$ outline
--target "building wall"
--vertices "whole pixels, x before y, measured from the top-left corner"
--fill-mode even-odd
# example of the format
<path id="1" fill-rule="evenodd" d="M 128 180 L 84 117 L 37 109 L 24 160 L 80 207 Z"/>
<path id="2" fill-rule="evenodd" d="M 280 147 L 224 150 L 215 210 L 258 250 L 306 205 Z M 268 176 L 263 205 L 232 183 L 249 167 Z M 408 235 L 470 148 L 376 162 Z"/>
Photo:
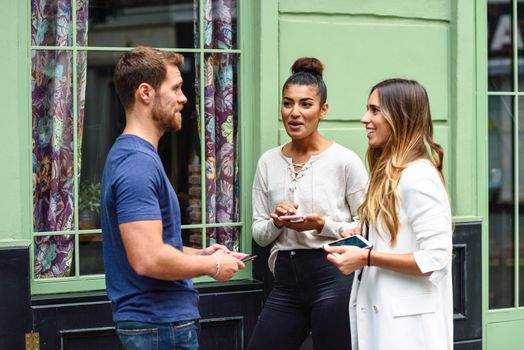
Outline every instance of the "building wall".
<path id="1" fill-rule="evenodd" d="M 484 21 L 482 7 L 486 1 L 417 0 L 389 0 L 361 1 L 333 0 L 273 1 L 257 0 L 251 15 L 253 40 L 244 41 L 253 54 L 243 69 L 249 69 L 254 78 L 248 94 L 254 98 L 248 109 L 254 131 L 245 137 L 255 141 L 245 149 L 254 156 L 244 170 L 252 174 L 258 157 L 264 150 L 286 142 L 287 137 L 279 120 L 280 89 L 295 58 L 305 55 L 319 57 L 326 65 L 325 77 L 328 88 L 330 110 L 320 129 L 324 135 L 352 149 L 363 157 L 366 149 L 365 135 L 359 120 L 363 112 L 370 87 L 380 80 L 394 76 L 417 79 L 428 89 L 435 123 L 436 139 L 446 148 L 445 164 L 455 221 L 464 223 L 467 228 L 456 231 L 458 238 L 479 242 L 487 240 L 484 221 L 486 195 L 484 165 L 485 141 L 479 141 L 484 131 L 478 129 L 480 115 L 476 107 L 486 101 L 477 101 L 478 80 L 483 68 L 477 66 L 478 43 L 483 43 L 485 33 L 478 33 L 476 19 Z M 14 252 L 28 258 L 27 248 L 30 243 L 31 182 L 29 81 L 30 55 L 27 48 L 29 1 L 0 0 L 0 49 L 2 53 L 0 96 L 2 126 L 0 130 L 0 159 L 3 165 L 0 174 L 0 223 L 0 257 L 12 262 L 10 255 Z M 501 318 L 500 322 L 487 328 L 487 344 L 494 349 L 502 338 L 515 340 L 519 333 Z M 256 277 L 271 280 L 264 261 L 260 258 L 254 267 Z M 486 292 L 487 274 L 483 274 L 483 315 L 487 313 Z M 21 274 L 17 282 L 27 290 L 29 274 Z M 477 348 L 478 329 L 473 343 L 463 340 L 462 348 Z M 22 328 L 26 329 L 30 319 L 39 317 L 24 312 Z M 31 302 L 33 310 L 44 309 L 42 300 Z M 474 272 L 480 274 L 480 267 L 477 263 Z M 470 280 L 466 286 L 478 286 Z"/>
<path id="2" fill-rule="evenodd" d="M 454 259 L 455 349 L 480 349 L 482 345 L 482 272 L 481 246 L 483 225 L 479 203 L 482 198 L 482 176 L 477 175 L 481 164 L 477 147 L 477 124 L 476 11 L 476 2 L 436 1 L 377 1 L 367 2 L 336 0 L 305 0 L 301 1 L 282 0 L 261 3 L 260 28 L 260 117 L 256 137 L 259 141 L 258 153 L 289 141 L 279 118 L 279 105 L 282 85 L 290 73 L 290 66 L 296 58 L 303 56 L 317 56 L 325 65 L 324 78 L 328 88 L 329 112 L 318 128 L 323 135 L 355 151 L 364 159 L 367 143 L 364 129 L 359 121 L 364 112 L 370 88 L 381 80 L 394 77 L 416 79 L 425 86 L 429 94 L 435 129 L 435 138 L 445 149 L 445 167 L 455 222 Z M 265 278 L 266 285 L 271 286 L 271 275 L 262 273 L 254 266 L 257 278 Z M 265 250 L 256 247 L 262 256 Z"/>
<path id="3" fill-rule="evenodd" d="M 22 77 L 27 76 L 28 65 L 27 54 L 24 50 L 25 45 L 20 41 L 24 32 L 20 19 L 24 14 L 25 2 L 13 2 L 6 0 L 1 0 L 0 5 L 3 10 L 0 15 L 0 29 L 2 34 L 0 38 L 0 49 L 2 53 L 0 72 L 3 82 L 0 86 L 0 98 L 2 126 L 0 130 L 0 159 L 3 165 L 0 177 L 0 192 L 2 196 L 0 203 L 0 245 L 11 245 L 28 244 L 20 241 L 28 239 L 28 230 L 29 224 L 25 216 L 29 207 L 29 190 L 30 178 L 28 174 L 29 155 L 27 151 L 29 146 L 27 135 L 29 135 L 29 120 L 28 115 L 30 108 L 29 102 L 20 98 L 23 89 L 27 88 L 27 84 L 22 81 Z"/>

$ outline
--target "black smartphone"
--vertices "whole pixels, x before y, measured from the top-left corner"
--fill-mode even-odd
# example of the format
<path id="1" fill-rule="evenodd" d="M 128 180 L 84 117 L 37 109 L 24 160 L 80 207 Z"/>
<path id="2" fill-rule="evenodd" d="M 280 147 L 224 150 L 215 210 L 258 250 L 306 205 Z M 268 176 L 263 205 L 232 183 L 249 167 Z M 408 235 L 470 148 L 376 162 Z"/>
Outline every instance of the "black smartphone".
<path id="1" fill-rule="evenodd" d="M 249 255 L 241 259 L 242 262 L 245 262 L 250 261 L 256 258 L 258 256 L 256 255 Z"/>

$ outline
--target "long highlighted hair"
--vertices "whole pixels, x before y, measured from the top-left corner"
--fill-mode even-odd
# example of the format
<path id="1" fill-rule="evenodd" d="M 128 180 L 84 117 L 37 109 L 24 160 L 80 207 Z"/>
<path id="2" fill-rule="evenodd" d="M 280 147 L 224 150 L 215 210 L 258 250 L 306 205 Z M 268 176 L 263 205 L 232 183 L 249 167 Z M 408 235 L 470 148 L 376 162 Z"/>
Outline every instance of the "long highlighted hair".
<path id="1" fill-rule="evenodd" d="M 381 148 L 368 148 L 366 157 L 370 171 L 370 181 L 365 199 L 359 208 L 360 223 L 373 227 L 380 237 L 379 220 L 383 229 L 389 232 L 391 237 L 390 245 L 395 247 L 399 226 L 399 221 L 397 210 L 399 203 L 396 190 L 402 171 L 412 162 L 418 159 L 427 159 L 434 165 L 445 186 L 445 180 L 443 172 L 443 159 L 444 155 L 442 147 L 433 141 L 433 128 L 428 96 L 424 87 L 414 80 L 396 79 L 389 79 L 379 83 L 372 88 L 370 95 L 377 89 L 381 112 L 391 128 L 391 133 L 389 138 Z"/>

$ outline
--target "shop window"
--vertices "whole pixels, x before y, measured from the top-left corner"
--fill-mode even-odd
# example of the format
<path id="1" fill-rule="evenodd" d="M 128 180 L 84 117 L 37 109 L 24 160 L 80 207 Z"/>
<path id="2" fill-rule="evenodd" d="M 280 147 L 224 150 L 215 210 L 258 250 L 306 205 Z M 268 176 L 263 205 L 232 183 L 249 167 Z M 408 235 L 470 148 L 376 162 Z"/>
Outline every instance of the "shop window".
<path id="1" fill-rule="evenodd" d="M 115 139 L 124 129 L 125 116 L 112 85 L 113 67 L 122 52 L 140 44 L 183 53 L 185 61 L 181 69 L 184 80 L 183 90 L 189 100 L 183 110 L 183 127 L 178 133 L 166 133 L 160 141 L 158 150 L 166 171 L 177 193 L 181 207 L 184 245 L 200 248 L 216 242 L 227 245 L 231 249 L 239 250 L 243 222 L 240 216 L 240 162 L 238 90 L 241 50 L 237 43 L 237 25 L 239 10 L 235 0 L 49 0 L 31 2 L 32 114 L 33 206 L 33 290 L 38 293 L 57 289 L 50 286 L 57 281 L 71 287 L 60 290 L 77 290 L 96 289 L 103 285 L 103 265 L 100 224 L 98 214 L 101 175 L 107 153 Z"/>
<path id="2" fill-rule="evenodd" d="M 524 0 L 488 0 L 488 11 L 487 15 L 488 25 L 488 108 L 489 184 L 489 309 L 516 308 L 524 306 L 524 98 L 524 49 L 522 36 L 524 32 Z"/>

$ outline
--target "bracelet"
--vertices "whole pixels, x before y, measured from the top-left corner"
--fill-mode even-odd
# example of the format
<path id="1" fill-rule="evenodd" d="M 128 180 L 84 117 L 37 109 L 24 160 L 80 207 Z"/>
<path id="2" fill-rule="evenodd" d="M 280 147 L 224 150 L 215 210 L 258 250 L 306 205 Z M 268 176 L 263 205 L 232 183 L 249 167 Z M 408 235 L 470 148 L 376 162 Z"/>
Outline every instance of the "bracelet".
<path id="1" fill-rule="evenodd" d="M 220 271 L 220 261 L 217 256 L 216 258 L 215 256 L 216 262 L 216 266 L 215 264 L 216 270 L 216 271 L 214 275 L 210 277 L 215 278 L 219 275 Z"/>
<path id="2" fill-rule="evenodd" d="M 371 266 L 371 249 L 372 251 L 371 247 L 368 251 L 367 264 L 368 267 Z"/>

